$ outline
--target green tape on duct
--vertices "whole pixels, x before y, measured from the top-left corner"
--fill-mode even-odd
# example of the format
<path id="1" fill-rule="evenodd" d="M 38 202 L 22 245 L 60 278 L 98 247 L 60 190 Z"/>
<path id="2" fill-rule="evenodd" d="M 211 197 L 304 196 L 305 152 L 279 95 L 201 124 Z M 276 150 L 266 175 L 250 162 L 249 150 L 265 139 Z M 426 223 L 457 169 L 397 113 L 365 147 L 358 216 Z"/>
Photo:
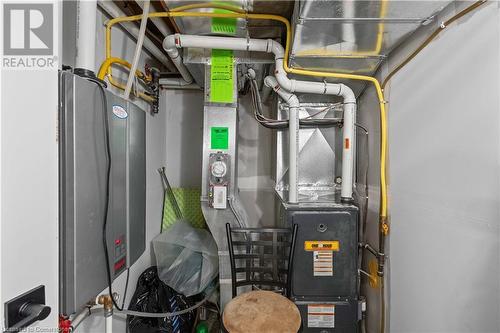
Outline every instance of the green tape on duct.
<path id="1" fill-rule="evenodd" d="M 197 228 L 205 228 L 205 222 L 201 208 L 200 200 L 201 192 L 200 188 L 173 188 L 172 191 L 184 218 L 186 220 L 193 226 Z M 164 209 L 163 214 L 163 229 L 165 230 L 178 221 L 171 203 L 167 195 L 165 195 Z"/>
<path id="2" fill-rule="evenodd" d="M 229 50 L 223 50 L 213 49 L 211 59 L 211 71 L 210 94 L 210 101 L 216 103 L 233 103 L 234 99 L 233 74 L 233 52 Z"/>
<path id="3" fill-rule="evenodd" d="M 229 137 L 228 128 L 226 127 L 212 127 L 211 130 L 211 149 L 224 149 L 224 150 L 228 149 L 229 143 Z"/>
<path id="4" fill-rule="evenodd" d="M 229 35 L 233 35 L 233 37 L 236 33 L 236 29 L 237 19 L 235 18 L 212 18 L 211 25 L 211 32 L 213 33 L 217 33 Z M 214 8 L 213 13 L 232 13 L 231 11 L 220 9 L 215 9 Z M 224 2 L 220 3 L 224 4 Z"/>

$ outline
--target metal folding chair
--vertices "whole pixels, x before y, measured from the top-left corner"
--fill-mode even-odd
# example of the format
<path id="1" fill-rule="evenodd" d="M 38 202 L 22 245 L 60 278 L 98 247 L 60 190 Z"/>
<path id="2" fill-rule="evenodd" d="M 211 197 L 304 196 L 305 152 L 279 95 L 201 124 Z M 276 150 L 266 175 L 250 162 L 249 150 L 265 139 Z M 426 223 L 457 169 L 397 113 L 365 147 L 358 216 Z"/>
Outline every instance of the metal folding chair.
<path id="1" fill-rule="evenodd" d="M 232 228 L 228 222 L 226 228 L 231 266 L 232 286 L 232 294 L 233 298 L 237 296 L 237 291 L 238 287 L 251 286 L 256 289 L 271 290 L 281 292 L 284 296 L 289 297 L 291 284 L 291 273 L 293 262 L 293 255 L 295 244 L 297 229 L 295 224 L 292 229 L 284 228 Z"/>

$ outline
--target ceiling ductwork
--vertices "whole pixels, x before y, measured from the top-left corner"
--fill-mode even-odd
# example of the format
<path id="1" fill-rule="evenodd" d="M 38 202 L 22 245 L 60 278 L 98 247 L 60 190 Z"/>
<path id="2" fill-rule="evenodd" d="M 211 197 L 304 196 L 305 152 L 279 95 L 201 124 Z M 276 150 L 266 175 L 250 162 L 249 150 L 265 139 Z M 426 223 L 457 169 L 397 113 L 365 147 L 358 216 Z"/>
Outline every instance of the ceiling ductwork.
<path id="1" fill-rule="evenodd" d="M 295 28 L 290 56 L 290 66 L 297 68 L 313 68 L 319 71 L 334 72 L 372 76 L 391 51 L 417 29 L 421 26 L 432 22 L 436 14 L 452 1 L 396 1 L 390 0 L 360 1 L 315 0 L 313 1 L 296 1 L 292 24 Z M 359 94 L 366 84 L 362 82 L 349 82 L 350 86 Z"/>

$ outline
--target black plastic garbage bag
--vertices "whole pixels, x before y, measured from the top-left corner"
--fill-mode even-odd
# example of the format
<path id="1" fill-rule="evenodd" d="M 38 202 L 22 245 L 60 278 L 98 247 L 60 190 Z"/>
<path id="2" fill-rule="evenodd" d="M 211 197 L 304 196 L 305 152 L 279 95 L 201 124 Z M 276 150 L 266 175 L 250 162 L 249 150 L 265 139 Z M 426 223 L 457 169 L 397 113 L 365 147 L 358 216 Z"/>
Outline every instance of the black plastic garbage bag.
<path id="1" fill-rule="evenodd" d="M 129 310 L 153 313 L 177 312 L 185 309 L 195 304 L 190 299 L 172 289 L 159 279 L 156 266 L 152 266 L 144 271 L 140 276 L 138 280 L 136 290 L 132 298 L 129 306 Z M 191 332 L 193 324 L 195 320 L 195 310 L 179 316 L 162 318 L 152 318 L 127 315 L 128 329 L 129 333 L 178 333 Z"/>

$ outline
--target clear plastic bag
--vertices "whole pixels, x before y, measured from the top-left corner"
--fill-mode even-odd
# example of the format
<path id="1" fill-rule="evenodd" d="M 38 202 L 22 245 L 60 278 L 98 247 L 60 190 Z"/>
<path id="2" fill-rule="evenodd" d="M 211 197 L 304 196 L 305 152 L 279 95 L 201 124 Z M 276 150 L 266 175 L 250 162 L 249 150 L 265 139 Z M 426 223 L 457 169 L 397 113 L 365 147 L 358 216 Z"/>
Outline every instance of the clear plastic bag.
<path id="1" fill-rule="evenodd" d="M 218 257 L 216 244 L 212 236 L 207 230 L 194 228 L 185 222 L 180 221 L 153 239 L 153 248 L 156 259 L 159 278 L 166 284 L 178 292 L 187 296 L 191 296 L 202 292 L 218 274 Z"/>

